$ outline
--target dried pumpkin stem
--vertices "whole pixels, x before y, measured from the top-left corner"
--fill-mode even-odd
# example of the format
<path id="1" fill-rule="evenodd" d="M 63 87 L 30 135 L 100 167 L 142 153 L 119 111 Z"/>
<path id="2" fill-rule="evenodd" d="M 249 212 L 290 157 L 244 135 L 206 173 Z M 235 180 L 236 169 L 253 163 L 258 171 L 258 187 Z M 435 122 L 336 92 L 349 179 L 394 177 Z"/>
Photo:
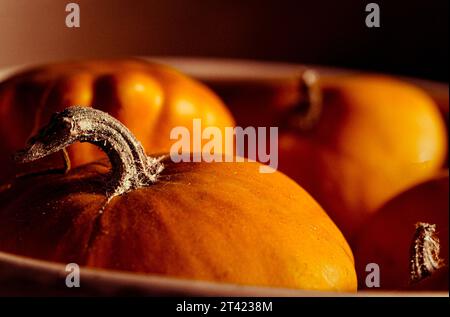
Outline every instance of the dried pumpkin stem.
<path id="1" fill-rule="evenodd" d="M 37 160 L 55 152 L 63 150 L 68 146 L 76 142 L 88 142 L 100 147 L 107 155 L 111 163 L 112 169 L 112 176 L 107 192 L 108 201 L 113 197 L 134 189 L 148 185 L 155 182 L 163 167 L 159 159 L 147 156 L 141 144 L 123 124 L 106 113 L 92 108 L 73 106 L 53 115 L 49 123 L 28 141 L 27 147 L 16 154 L 15 159 L 23 163 Z"/>
<path id="2" fill-rule="evenodd" d="M 319 85 L 319 76 L 317 72 L 308 68 L 302 74 L 300 80 L 300 100 L 297 108 L 295 109 L 296 113 L 289 118 L 288 123 L 292 128 L 303 130 L 308 130 L 312 129 L 319 119 L 322 112 L 322 92 Z"/>
<path id="3" fill-rule="evenodd" d="M 432 275 L 437 270 L 443 266 L 443 260 L 439 257 L 440 249 L 440 244 L 439 239 L 436 233 L 436 225 L 420 222 L 416 224 L 416 229 L 411 246 L 410 263 L 410 281 L 413 283 L 418 282 Z"/>

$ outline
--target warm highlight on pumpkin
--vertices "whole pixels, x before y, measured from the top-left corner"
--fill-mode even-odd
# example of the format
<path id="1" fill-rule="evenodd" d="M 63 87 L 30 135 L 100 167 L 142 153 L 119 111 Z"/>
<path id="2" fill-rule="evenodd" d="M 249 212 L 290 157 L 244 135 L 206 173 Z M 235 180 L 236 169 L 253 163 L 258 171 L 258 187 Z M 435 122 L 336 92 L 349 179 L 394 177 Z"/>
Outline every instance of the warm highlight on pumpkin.
<path id="1" fill-rule="evenodd" d="M 265 174 L 259 173 L 260 163 L 174 163 L 167 157 L 147 157 L 141 144 L 126 127 L 116 119 L 99 110 L 83 107 L 70 107 L 51 116 L 51 121 L 29 140 L 25 148 L 16 153 L 15 160 L 20 163 L 38 161 L 77 142 L 87 142 L 96 145 L 106 153 L 111 163 L 110 167 L 100 162 L 83 165 L 64 174 L 36 173 L 23 176 L 2 187 L 0 193 L 0 250 L 51 261 L 70 262 L 95 267 L 232 283 L 318 290 L 356 291 L 356 277 L 352 253 L 342 234 L 321 208 L 300 186 L 279 172 Z"/>
<path id="2" fill-rule="evenodd" d="M 434 102 L 422 90 L 404 82 L 385 76 L 354 75 L 323 79 L 320 83 L 323 101 L 322 111 L 316 124 L 308 131 L 292 128 L 280 134 L 279 169 L 301 184 L 324 208 L 349 239 L 371 213 L 375 212 L 384 202 L 403 190 L 427 178 L 441 168 L 446 154 L 446 136 L 444 123 Z"/>
<path id="3" fill-rule="evenodd" d="M 315 201 L 299 186 L 281 173 L 261 174 L 258 170 L 259 163 L 174 163 L 164 160 L 165 169 L 155 184 L 129 192 L 112 200 L 102 214 L 98 212 L 105 200 L 103 189 L 108 177 L 108 165 L 97 163 L 82 166 L 70 171 L 68 175 L 46 175 L 16 180 L 10 188 L 0 193 L 0 250 L 63 263 L 73 262 L 88 266 L 232 283 L 334 291 L 356 291 L 356 281 L 352 252 L 339 230 Z"/>
<path id="4" fill-rule="evenodd" d="M 26 140 L 48 121 L 51 114 L 72 105 L 91 106 L 109 113 L 121 121 L 133 132 L 146 148 L 159 152 L 168 152 L 173 141 L 169 139 L 171 129 L 175 126 L 192 127 L 192 118 L 201 118 L 203 127 L 210 126 L 221 128 L 234 125 L 233 119 L 218 97 L 202 84 L 168 67 L 136 59 L 127 60 L 98 60 L 63 63 L 44 66 L 15 75 L 0 84 L 0 165 L 10 164 L 10 155 L 24 145 Z M 76 166 L 102 157 L 102 153 L 89 144 L 77 144 L 68 149 L 72 163 Z M 11 169 L 1 169 L 0 179 L 10 174 Z"/>

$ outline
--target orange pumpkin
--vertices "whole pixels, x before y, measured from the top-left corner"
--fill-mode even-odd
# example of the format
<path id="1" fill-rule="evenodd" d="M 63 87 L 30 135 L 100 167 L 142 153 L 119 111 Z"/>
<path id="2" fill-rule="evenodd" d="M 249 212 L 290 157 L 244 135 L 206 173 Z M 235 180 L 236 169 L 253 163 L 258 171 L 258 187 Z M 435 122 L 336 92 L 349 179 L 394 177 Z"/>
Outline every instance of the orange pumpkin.
<path id="1" fill-rule="evenodd" d="M 425 290 L 448 290 L 449 205 L 449 183 L 448 172 L 437 176 L 410 189 L 397 196 L 385 204 L 373 217 L 368 220 L 356 237 L 356 245 L 354 249 L 358 275 L 361 288 L 365 288 L 365 282 L 366 275 L 365 268 L 368 263 L 377 263 L 380 268 L 380 283 L 381 289 L 398 290 L 402 289 Z M 440 243 L 440 252 L 439 256 L 443 261 L 440 268 L 431 273 L 431 277 L 427 277 L 415 283 L 410 282 L 411 269 L 410 271 L 411 249 L 416 224 L 420 222 L 436 225 L 435 231 Z M 433 259 L 433 249 L 426 252 Z"/>
<path id="2" fill-rule="evenodd" d="M 167 158 L 156 159 L 147 157 L 139 143 L 123 125 L 101 111 L 80 107 L 71 107 L 53 117 L 51 123 L 32 138 L 28 147 L 18 156 L 21 161 L 33 161 L 63 148 L 76 141 L 91 142 L 102 148 L 110 158 L 112 170 L 109 174 L 109 165 L 99 161 L 73 169 L 65 175 L 49 174 L 24 176 L 3 187 L 0 197 L 0 250 L 58 262 L 74 262 L 86 266 L 232 283 L 334 291 L 356 291 L 356 279 L 352 253 L 342 234 L 322 209 L 301 187 L 281 173 L 259 174 L 259 163 L 173 163 Z"/>
<path id="3" fill-rule="evenodd" d="M 168 152 L 173 141 L 169 138 L 171 129 L 176 126 L 192 127 L 192 118 L 201 118 L 203 127 L 212 126 L 222 128 L 235 125 L 233 119 L 218 97 L 202 84 L 168 67 L 136 59 L 129 60 L 102 60 L 70 62 L 44 66 L 15 75 L 0 84 L 0 165 L 5 166 L 9 161 L 11 154 L 22 146 L 30 136 L 38 131 L 40 127 L 48 121 L 52 113 L 73 105 L 98 108 L 109 113 L 128 126 L 146 148 L 150 148 L 157 152 Z M 101 157 L 101 152 L 97 148 L 87 144 L 77 144 L 68 149 L 69 157 L 75 166 L 92 161 Z M 1 169 L 0 179 L 4 179 L 11 170 Z"/>
<path id="4" fill-rule="evenodd" d="M 320 87 L 322 99 L 322 107 L 312 124 L 303 129 L 295 126 L 296 118 L 301 122 L 305 114 L 293 115 L 288 119 L 295 123 L 279 135 L 279 169 L 295 180 L 302 186 L 324 207 L 346 236 L 350 239 L 363 222 L 385 202 L 403 190 L 427 178 L 441 168 L 446 154 L 446 135 L 443 121 L 433 101 L 421 89 L 393 78 L 382 76 L 355 75 L 323 79 L 316 84 Z"/>

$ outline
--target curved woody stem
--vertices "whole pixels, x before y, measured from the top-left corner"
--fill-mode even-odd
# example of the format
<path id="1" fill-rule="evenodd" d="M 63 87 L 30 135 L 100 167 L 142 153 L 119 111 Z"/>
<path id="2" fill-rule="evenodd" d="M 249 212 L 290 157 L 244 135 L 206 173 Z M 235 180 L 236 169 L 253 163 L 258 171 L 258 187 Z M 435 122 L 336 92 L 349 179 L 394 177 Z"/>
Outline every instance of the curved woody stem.
<path id="1" fill-rule="evenodd" d="M 108 201 L 115 196 L 122 194 L 130 190 L 149 185 L 155 182 L 159 174 L 164 168 L 160 158 L 148 157 L 140 143 L 124 125 L 114 118 L 102 111 L 87 107 L 73 106 L 53 115 L 49 123 L 28 141 L 27 147 L 15 154 L 15 160 L 23 163 L 33 161 L 62 150 L 76 142 L 88 142 L 100 147 L 107 155 L 111 163 L 112 169 L 112 179 L 107 191 Z"/>

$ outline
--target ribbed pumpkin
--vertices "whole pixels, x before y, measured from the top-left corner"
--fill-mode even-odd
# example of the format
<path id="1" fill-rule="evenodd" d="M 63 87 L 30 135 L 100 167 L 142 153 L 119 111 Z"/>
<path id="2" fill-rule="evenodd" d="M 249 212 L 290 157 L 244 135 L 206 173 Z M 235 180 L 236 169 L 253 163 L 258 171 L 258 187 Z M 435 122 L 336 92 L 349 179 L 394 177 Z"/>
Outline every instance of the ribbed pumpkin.
<path id="1" fill-rule="evenodd" d="M 301 187 L 281 173 L 259 174 L 259 163 L 173 163 L 168 157 L 159 159 L 149 158 L 129 131 L 116 120 L 97 110 L 86 108 L 72 107 L 54 116 L 50 124 L 30 141 L 29 146 L 17 157 L 22 161 L 33 161 L 59 150 L 76 141 L 91 142 L 101 147 L 109 155 L 112 171 L 105 162 L 96 162 L 72 169 L 67 175 L 49 174 L 24 176 L 3 187 L 0 197 L 0 250 L 58 262 L 73 262 L 87 266 L 231 283 L 320 290 L 356 291 L 356 280 L 352 252 L 339 230 L 316 202 Z"/>
<path id="2" fill-rule="evenodd" d="M 5 166 L 9 161 L 10 155 L 21 147 L 31 135 L 37 132 L 49 119 L 51 114 L 73 105 L 92 107 L 108 112 L 128 127 L 139 139 L 145 148 L 152 149 L 156 152 L 168 152 L 172 143 L 169 137 L 171 129 L 176 126 L 192 127 L 192 118 L 202 119 L 202 126 L 212 126 L 222 128 L 235 125 L 233 119 L 218 97 L 202 84 L 166 66 L 135 59 L 124 60 L 98 60 L 69 62 L 42 66 L 13 76 L 0 84 L 0 165 Z M 102 152 L 89 144 L 77 144 L 68 149 L 68 153 L 74 167 L 102 157 Z M 10 169 L 1 169 L 0 180 L 10 173 Z"/>

